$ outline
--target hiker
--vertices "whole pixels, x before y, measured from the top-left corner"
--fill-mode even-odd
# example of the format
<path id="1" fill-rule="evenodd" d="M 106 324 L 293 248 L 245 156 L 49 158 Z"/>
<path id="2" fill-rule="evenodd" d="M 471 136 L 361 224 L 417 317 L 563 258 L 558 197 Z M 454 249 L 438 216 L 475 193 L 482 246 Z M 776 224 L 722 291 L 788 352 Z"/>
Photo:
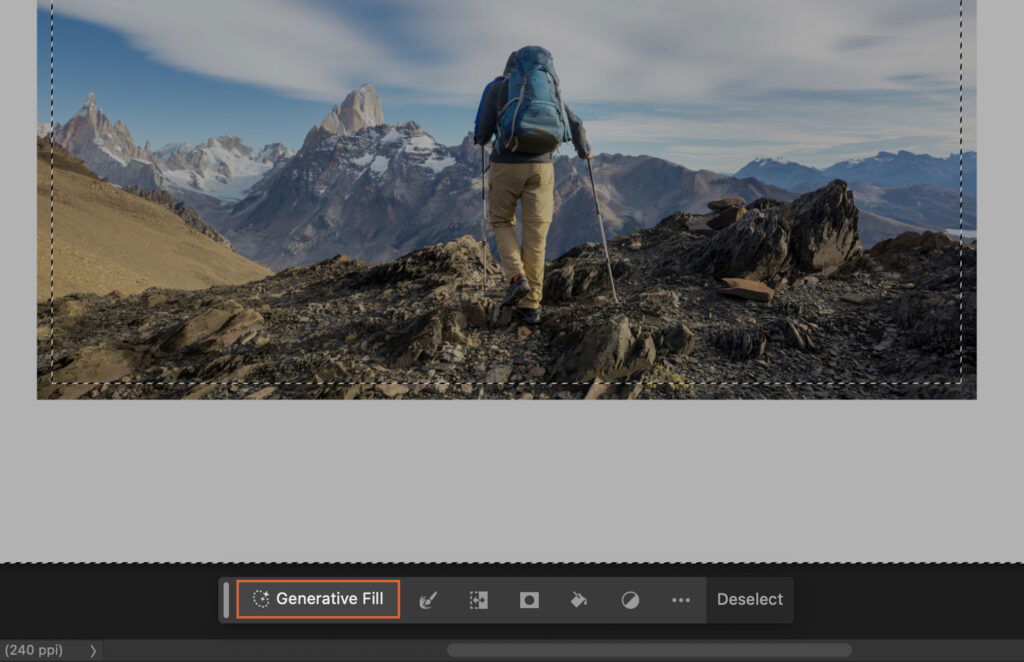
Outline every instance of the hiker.
<path id="1" fill-rule="evenodd" d="M 483 146 L 495 137 L 490 157 L 491 174 L 488 189 L 490 222 L 495 234 L 499 255 L 508 287 L 502 306 L 515 306 L 520 318 L 527 324 L 539 324 L 544 274 L 546 240 L 553 214 L 554 182 L 553 154 L 562 143 L 572 141 L 579 158 L 589 159 L 593 156 L 581 121 L 562 100 L 551 54 L 540 46 L 525 46 L 509 55 L 503 74 L 485 87 L 477 113 L 473 144 Z M 517 201 L 521 201 L 523 233 L 522 247 L 517 239 L 515 212 Z"/>

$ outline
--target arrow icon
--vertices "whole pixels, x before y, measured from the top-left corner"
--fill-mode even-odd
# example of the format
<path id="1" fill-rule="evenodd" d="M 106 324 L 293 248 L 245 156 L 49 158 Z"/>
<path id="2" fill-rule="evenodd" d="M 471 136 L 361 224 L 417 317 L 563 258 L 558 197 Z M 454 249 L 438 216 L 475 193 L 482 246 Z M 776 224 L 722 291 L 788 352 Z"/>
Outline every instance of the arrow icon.
<path id="1" fill-rule="evenodd" d="M 92 644 L 90 644 L 91 653 L 90 655 L 90 659 L 92 659 L 96 656 L 97 652 L 97 651 L 96 647 Z"/>

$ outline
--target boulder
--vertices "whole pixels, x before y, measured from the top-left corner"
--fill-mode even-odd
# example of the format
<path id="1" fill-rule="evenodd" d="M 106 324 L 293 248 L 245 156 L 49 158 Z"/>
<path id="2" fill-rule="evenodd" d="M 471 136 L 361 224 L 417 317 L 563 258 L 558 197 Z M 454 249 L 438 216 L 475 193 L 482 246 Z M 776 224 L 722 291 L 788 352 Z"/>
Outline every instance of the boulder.
<path id="1" fill-rule="evenodd" d="M 411 321 L 387 344 L 388 365 L 393 368 L 405 368 L 432 359 L 441 354 L 443 348 L 448 347 L 450 355 L 451 346 L 465 344 L 469 341 L 464 332 L 470 323 L 468 317 L 461 309 L 455 308 L 427 312 Z"/>
<path id="2" fill-rule="evenodd" d="M 656 342 L 656 346 L 659 352 L 669 355 L 686 355 L 690 354 L 694 351 L 696 338 L 694 332 L 683 324 L 676 324 L 664 328 L 660 330 L 655 334 Z"/>
<path id="3" fill-rule="evenodd" d="M 388 365 L 393 368 L 405 368 L 432 358 L 438 351 L 442 344 L 442 319 L 440 314 L 435 312 L 420 316 L 407 324 L 395 339 L 390 342 L 388 348 Z"/>
<path id="4" fill-rule="evenodd" d="M 731 207 L 720 212 L 714 217 L 707 221 L 707 226 L 714 230 L 720 230 L 731 225 L 742 217 L 746 213 L 746 209 L 742 207 Z"/>
<path id="5" fill-rule="evenodd" d="M 396 397 L 408 394 L 410 390 L 408 386 L 404 384 L 388 383 L 382 383 L 374 385 L 374 390 L 389 398 L 396 398 Z"/>
<path id="6" fill-rule="evenodd" d="M 807 325 L 791 319 L 781 319 L 776 323 L 771 336 L 771 341 L 774 343 L 778 342 L 782 346 L 795 349 L 802 351 L 816 351 L 817 348 L 810 333 L 810 329 Z"/>
<path id="7" fill-rule="evenodd" d="M 205 310 L 172 328 L 155 342 L 161 352 L 175 352 L 185 350 L 206 351 L 217 351 L 228 347 L 244 337 L 248 337 L 263 328 L 264 320 L 260 313 L 244 307 L 232 300 L 224 300 L 214 304 Z"/>
<path id="8" fill-rule="evenodd" d="M 569 261 L 547 271 L 544 282 L 543 291 L 543 296 L 546 303 L 558 303 L 572 300 L 589 294 L 607 283 L 607 273 L 598 266 Z"/>
<path id="9" fill-rule="evenodd" d="M 959 242 L 945 233 L 928 231 L 921 233 L 906 231 L 897 236 L 886 239 L 873 246 L 867 253 L 873 257 L 881 259 L 889 258 L 901 253 L 916 252 L 925 252 L 933 250 L 945 250 L 957 247 Z"/>
<path id="10" fill-rule="evenodd" d="M 485 383 L 494 385 L 498 385 L 507 383 L 512 373 L 512 365 L 497 365 L 499 366 L 494 366 L 487 370 L 482 380 Z"/>
<path id="11" fill-rule="evenodd" d="M 744 207 L 746 203 L 744 199 L 740 197 L 729 197 L 717 200 L 707 203 L 707 207 L 713 211 L 722 211 L 731 208 L 740 208 Z"/>
<path id="12" fill-rule="evenodd" d="M 745 206 L 749 209 L 760 210 L 769 209 L 784 204 L 780 201 L 764 197 L 762 197 Z"/>
<path id="13" fill-rule="evenodd" d="M 79 317 L 85 314 L 87 310 L 86 306 L 83 302 L 71 297 L 66 297 L 56 301 L 54 305 L 54 318 L 69 319 Z"/>
<path id="14" fill-rule="evenodd" d="M 466 316 L 467 323 L 470 328 L 486 328 L 491 325 L 492 318 L 496 302 L 478 297 L 474 297 L 464 302 L 462 306 L 462 313 Z"/>
<path id="15" fill-rule="evenodd" d="M 103 383 L 115 382 L 135 373 L 149 363 L 151 356 L 147 348 L 114 342 L 83 348 L 72 356 L 69 362 L 51 373 L 47 372 L 39 378 L 38 399 L 76 399 Z"/>
<path id="16" fill-rule="evenodd" d="M 735 361 L 755 359 L 764 354 L 767 346 L 767 335 L 755 328 L 732 329 L 716 334 L 713 338 L 713 344 L 731 360 Z"/>
<path id="17" fill-rule="evenodd" d="M 651 334 L 632 328 L 629 319 L 623 314 L 612 319 L 596 323 L 584 331 L 580 340 L 556 359 L 552 367 L 552 381 L 581 382 L 614 381 L 653 368 L 657 353 L 656 346 Z"/>
<path id="18" fill-rule="evenodd" d="M 562 257 L 547 270 L 543 288 L 543 296 L 545 303 L 556 303 L 567 302 L 600 293 L 610 292 L 610 286 L 607 267 L 602 253 L 598 259 L 588 260 Z M 629 276 L 633 269 L 629 263 L 623 260 L 612 260 L 612 272 L 615 278 L 619 280 Z"/>
<path id="19" fill-rule="evenodd" d="M 859 214 L 851 192 L 844 181 L 836 180 L 821 189 L 804 195 L 793 202 L 746 214 L 739 220 L 697 245 L 686 254 L 684 262 L 692 271 L 720 277 L 737 277 L 774 282 L 790 276 L 800 276 L 812 273 L 830 272 L 862 251 L 858 231 Z"/>
<path id="20" fill-rule="evenodd" d="M 406 281 L 414 281 L 426 288 L 433 288 L 447 284 L 453 278 L 478 279 L 483 275 L 484 244 L 468 235 L 448 242 L 425 247 L 394 260 L 374 267 L 354 276 L 356 287 L 364 287 L 370 285 L 390 285 Z M 490 267 L 495 268 L 494 261 L 490 260 Z"/>
<path id="21" fill-rule="evenodd" d="M 726 287 L 716 290 L 720 294 L 747 299 L 760 302 L 770 302 L 774 296 L 774 289 L 762 282 L 740 278 L 721 278 L 726 283 Z"/>
<path id="22" fill-rule="evenodd" d="M 660 229 L 674 231 L 685 231 L 689 229 L 689 224 L 693 216 L 686 212 L 677 212 L 662 219 L 656 226 Z"/>

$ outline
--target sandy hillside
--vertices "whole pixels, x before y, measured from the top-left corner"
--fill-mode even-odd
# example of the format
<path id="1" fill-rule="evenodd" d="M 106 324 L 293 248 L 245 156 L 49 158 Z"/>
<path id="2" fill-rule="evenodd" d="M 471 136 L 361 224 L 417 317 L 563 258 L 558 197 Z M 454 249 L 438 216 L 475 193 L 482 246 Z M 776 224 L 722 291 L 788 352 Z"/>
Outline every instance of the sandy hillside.
<path id="1" fill-rule="evenodd" d="M 270 270 L 243 257 L 229 248 L 187 226 L 180 217 L 163 207 L 117 188 L 96 178 L 78 160 L 61 153 L 56 157 L 55 283 L 56 296 L 77 292 L 106 294 L 115 289 L 129 295 L 153 287 L 184 289 L 202 289 L 212 285 L 244 283 L 271 275 Z M 50 296 L 50 171 L 49 148 L 41 143 L 37 161 L 37 297 L 44 300 Z"/>

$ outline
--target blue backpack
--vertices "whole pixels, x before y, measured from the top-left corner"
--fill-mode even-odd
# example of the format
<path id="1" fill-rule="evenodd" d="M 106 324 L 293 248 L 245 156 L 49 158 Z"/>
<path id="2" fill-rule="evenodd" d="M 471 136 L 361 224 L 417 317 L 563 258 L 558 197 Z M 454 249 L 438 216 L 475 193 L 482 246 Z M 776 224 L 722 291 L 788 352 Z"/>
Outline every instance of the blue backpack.
<path id="1" fill-rule="evenodd" d="M 562 143 L 571 141 L 571 133 L 564 105 L 560 95 L 559 80 L 554 68 L 552 54 L 540 46 L 526 46 L 516 52 L 514 65 L 508 75 L 508 101 L 498 112 L 497 142 L 500 148 L 513 152 L 541 154 L 553 151 Z"/>

